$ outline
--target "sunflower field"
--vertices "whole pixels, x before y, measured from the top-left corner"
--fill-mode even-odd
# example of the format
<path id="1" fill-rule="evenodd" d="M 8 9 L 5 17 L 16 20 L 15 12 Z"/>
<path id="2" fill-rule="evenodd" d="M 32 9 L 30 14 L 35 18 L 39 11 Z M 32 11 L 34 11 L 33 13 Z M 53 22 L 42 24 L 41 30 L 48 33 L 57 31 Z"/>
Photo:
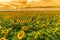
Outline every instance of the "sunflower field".
<path id="1" fill-rule="evenodd" d="M 41 14 L 41 12 L 24 12 L 26 13 L 22 12 L 13 12 L 15 13 L 7 12 L 3 12 L 3 15 L 2 12 L 0 12 L 0 40 L 60 40 L 60 15 L 53 14 L 55 15 L 51 14 L 53 15 L 49 14 L 51 15 L 47 14 Z"/>

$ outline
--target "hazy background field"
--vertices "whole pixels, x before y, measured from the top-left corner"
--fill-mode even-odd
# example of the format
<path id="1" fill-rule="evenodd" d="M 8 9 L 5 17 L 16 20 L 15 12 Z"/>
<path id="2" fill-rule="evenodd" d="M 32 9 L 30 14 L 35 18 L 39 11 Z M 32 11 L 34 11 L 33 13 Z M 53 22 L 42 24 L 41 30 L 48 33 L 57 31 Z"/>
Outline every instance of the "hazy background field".
<path id="1" fill-rule="evenodd" d="M 40 11 L 0 11 L 0 15 L 10 15 L 15 16 L 24 14 L 25 16 L 25 14 L 34 15 L 45 14 L 51 15 L 55 15 L 59 14 L 60 16 L 60 12 L 58 11 L 53 12 L 55 11 L 44 11 L 46 12 Z"/>

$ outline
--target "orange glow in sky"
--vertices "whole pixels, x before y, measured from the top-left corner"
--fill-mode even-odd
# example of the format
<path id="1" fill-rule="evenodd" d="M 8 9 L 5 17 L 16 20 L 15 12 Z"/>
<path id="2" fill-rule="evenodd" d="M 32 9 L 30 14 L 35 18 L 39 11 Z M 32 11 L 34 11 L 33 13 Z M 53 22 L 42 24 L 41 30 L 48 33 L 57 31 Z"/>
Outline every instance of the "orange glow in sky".
<path id="1" fill-rule="evenodd" d="M 12 1 L 13 0 L 0 0 L 0 3 L 6 4 Z"/>

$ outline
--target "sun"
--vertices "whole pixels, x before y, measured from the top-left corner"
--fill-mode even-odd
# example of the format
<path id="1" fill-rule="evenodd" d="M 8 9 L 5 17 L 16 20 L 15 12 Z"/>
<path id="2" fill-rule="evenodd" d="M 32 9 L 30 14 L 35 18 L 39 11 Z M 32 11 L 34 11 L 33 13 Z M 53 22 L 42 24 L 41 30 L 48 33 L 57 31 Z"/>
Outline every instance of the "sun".
<path id="1" fill-rule="evenodd" d="M 1 3 L 5 4 L 11 2 L 13 0 L 0 0 L 0 4 Z"/>

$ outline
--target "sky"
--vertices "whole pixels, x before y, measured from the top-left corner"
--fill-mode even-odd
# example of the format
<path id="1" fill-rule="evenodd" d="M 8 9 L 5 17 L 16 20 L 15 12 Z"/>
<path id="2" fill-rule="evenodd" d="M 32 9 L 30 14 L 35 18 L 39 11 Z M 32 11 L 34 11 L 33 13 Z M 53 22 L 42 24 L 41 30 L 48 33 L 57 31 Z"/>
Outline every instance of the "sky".
<path id="1" fill-rule="evenodd" d="M 13 0 L 0 0 L 0 2 L 11 2 Z"/>

